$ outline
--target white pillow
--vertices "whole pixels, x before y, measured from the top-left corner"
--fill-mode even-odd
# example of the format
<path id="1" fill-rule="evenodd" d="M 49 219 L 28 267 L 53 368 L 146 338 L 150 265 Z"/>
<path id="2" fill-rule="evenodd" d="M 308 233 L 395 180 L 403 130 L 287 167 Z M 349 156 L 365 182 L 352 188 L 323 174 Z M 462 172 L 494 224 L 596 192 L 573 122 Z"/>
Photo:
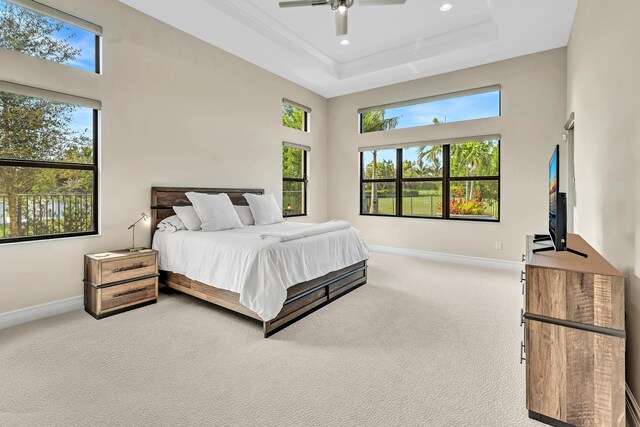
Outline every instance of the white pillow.
<path id="1" fill-rule="evenodd" d="M 177 215 L 173 215 L 163 220 L 158 224 L 157 228 L 162 231 L 175 232 L 181 230 L 186 230 L 187 228 Z"/>
<path id="2" fill-rule="evenodd" d="M 284 221 L 281 210 L 277 203 L 273 194 L 261 195 L 246 193 L 243 195 L 249 204 L 256 225 L 266 225 L 283 222 Z"/>
<path id="3" fill-rule="evenodd" d="M 249 206 L 238 206 L 234 205 L 234 207 L 243 225 L 246 226 L 254 225 L 255 221 L 252 214 L 251 209 Z"/>
<path id="4" fill-rule="evenodd" d="M 179 218 L 184 224 L 189 231 L 197 231 L 201 230 L 201 221 L 196 212 L 193 206 L 174 206 L 173 208 L 175 212 Z"/>
<path id="5" fill-rule="evenodd" d="M 218 231 L 230 229 L 243 228 L 243 225 L 228 195 L 224 193 L 212 195 L 202 193 L 188 192 L 186 195 L 193 205 L 198 216 L 202 222 L 201 227 L 203 231 Z"/>

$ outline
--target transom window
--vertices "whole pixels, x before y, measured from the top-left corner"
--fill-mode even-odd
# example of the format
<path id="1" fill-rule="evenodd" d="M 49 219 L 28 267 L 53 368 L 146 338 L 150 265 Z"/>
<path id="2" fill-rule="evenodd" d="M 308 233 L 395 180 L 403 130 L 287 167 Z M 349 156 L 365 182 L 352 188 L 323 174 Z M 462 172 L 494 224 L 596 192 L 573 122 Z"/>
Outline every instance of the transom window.
<path id="1" fill-rule="evenodd" d="M 283 99 L 282 108 L 282 116 L 283 126 L 303 131 L 304 132 L 310 132 L 310 121 L 311 109 L 302 105 L 286 99 Z"/>
<path id="2" fill-rule="evenodd" d="M 484 137 L 479 139 L 472 138 L 445 143 L 439 143 L 393 148 L 369 149 L 361 150 L 361 193 L 360 214 L 368 215 L 495 221 L 499 221 L 500 153 L 500 137 Z"/>
<path id="3" fill-rule="evenodd" d="M 360 133 L 365 133 L 440 124 L 501 116 L 501 91 L 499 85 L 486 88 L 475 89 L 457 93 L 438 96 L 368 108 L 359 110 Z"/>
<path id="4" fill-rule="evenodd" d="M 0 47 L 92 72 L 100 73 L 100 40 L 102 32 L 102 27 L 32 0 L 0 0 Z"/>
<path id="5" fill-rule="evenodd" d="M 97 233 L 97 187 L 98 171 L 97 150 L 98 138 L 97 133 L 98 107 L 74 104 L 53 99 L 69 96 L 50 92 L 53 97 L 49 99 L 4 91 L 0 91 L 0 243 L 40 239 L 54 237 L 88 235 Z M 48 91 L 0 82 L 0 89 L 12 86 L 23 88 L 28 92 L 48 93 Z M 83 103 L 90 100 L 78 99 Z"/>

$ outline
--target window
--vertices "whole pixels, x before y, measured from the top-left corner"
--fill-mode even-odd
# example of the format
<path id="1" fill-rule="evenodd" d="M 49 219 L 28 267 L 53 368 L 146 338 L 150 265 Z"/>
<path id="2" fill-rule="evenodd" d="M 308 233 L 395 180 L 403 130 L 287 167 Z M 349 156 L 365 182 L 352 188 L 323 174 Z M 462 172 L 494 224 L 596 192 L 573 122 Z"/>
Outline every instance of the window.
<path id="1" fill-rule="evenodd" d="M 0 0 L 0 47 L 96 73 L 100 73 L 100 37 L 102 33 L 101 27 L 32 0 Z"/>
<path id="2" fill-rule="evenodd" d="M 489 87 L 451 94 L 363 109 L 359 111 L 360 133 L 365 133 L 430 125 L 501 116 L 501 91 L 499 86 Z"/>
<path id="3" fill-rule="evenodd" d="M 283 98 L 282 109 L 282 116 L 283 126 L 299 130 L 306 132 L 310 132 L 310 116 L 311 110 L 309 108 Z"/>
<path id="4" fill-rule="evenodd" d="M 500 157 L 500 137 L 483 137 L 478 139 L 472 138 L 452 141 L 448 143 L 430 144 L 394 148 L 368 149 L 361 150 L 361 204 L 360 211 L 362 215 L 395 216 L 407 217 L 499 221 Z"/>
<path id="5" fill-rule="evenodd" d="M 42 239 L 55 237 L 97 234 L 97 179 L 98 175 L 97 150 L 97 125 L 99 102 L 4 82 L 0 82 L 0 243 Z M 16 90 L 23 93 L 8 92 L 7 88 Z M 35 93 L 44 97 L 28 96 Z M 62 99 L 79 103 L 62 102 Z"/>
<path id="6" fill-rule="evenodd" d="M 284 217 L 303 216 L 307 214 L 307 162 L 309 147 L 299 145 L 285 142 L 283 148 L 283 213 Z"/>

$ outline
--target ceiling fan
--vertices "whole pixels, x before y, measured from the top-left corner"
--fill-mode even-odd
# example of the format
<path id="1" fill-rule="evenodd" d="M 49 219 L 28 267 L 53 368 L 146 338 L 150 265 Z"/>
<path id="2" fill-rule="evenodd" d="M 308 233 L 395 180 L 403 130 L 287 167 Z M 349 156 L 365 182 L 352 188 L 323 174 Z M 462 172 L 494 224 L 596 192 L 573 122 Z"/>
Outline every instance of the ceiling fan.
<path id="1" fill-rule="evenodd" d="M 339 36 L 348 34 L 348 9 L 354 5 L 354 0 L 295 0 L 293 1 L 280 2 L 278 7 L 282 8 L 306 6 L 331 6 L 332 11 L 335 11 L 336 33 Z M 362 6 L 400 5 L 405 4 L 406 0 L 359 0 L 359 5 Z"/>

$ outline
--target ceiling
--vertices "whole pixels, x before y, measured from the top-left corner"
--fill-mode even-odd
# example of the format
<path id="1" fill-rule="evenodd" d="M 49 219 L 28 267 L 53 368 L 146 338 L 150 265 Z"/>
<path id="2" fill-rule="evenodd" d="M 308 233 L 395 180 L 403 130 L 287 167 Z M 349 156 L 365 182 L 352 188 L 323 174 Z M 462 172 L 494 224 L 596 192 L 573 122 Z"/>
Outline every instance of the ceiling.
<path id="1" fill-rule="evenodd" d="M 331 97 L 456 70 L 541 51 L 566 46 L 569 36 L 578 0 L 407 0 L 405 5 L 361 7 L 358 2 L 349 9 L 349 35 L 340 37 L 335 35 L 333 11 L 327 6 L 305 7 L 280 9 L 276 0 L 121 0 L 121 2 L 326 97 Z M 448 1 L 454 7 L 446 12 L 440 12 L 440 6 Z M 345 37 L 351 42 L 347 47 L 338 43 Z"/>

